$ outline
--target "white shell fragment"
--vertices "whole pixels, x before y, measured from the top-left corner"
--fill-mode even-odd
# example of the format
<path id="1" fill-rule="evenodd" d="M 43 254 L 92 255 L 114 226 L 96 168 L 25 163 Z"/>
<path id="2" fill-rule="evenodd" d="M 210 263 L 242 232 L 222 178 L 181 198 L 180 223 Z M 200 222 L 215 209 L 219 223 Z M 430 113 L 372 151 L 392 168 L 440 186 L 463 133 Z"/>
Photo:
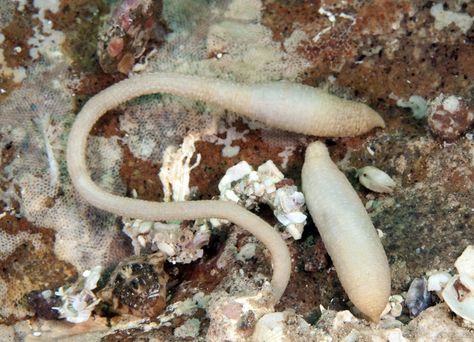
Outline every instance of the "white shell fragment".
<path id="1" fill-rule="evenodd" d="M 220 193 L 220 199 L 234 202 L 242 205 L 249 209 L 257 208 L 259 203 L 264 203 L 270 206 L 273 210 L 275 217 L 279 220 L 279 225 L 284 226 L 288 234 L 295 239 L 301 238 L 307 217 L 305 213 L 305 199 L 303 193 L 297 191 L 297 187 L 293 185 L 280 184 L 287 180 L 272 161 L 269 160 L 258 167 L 256 172 L 246 161 L 242 161 L 228 169 L 225 175 L 221 180 L 218 186 Z"/>
<path id="2" fill-rule="evenodd" d="M 389 297 L 389 301 L 387 304 L 387 306 L 384 311 L 381 315 L 382 318 L 396 318 L 400 316 L 402 314 L 404 298 L 400 295 L 396 294 L 398 295 L 393 295 Z"/>
<path id="3" fill-rule="evenodd" d="M 470 286 L 474 286 L 472 282 L 474 279 L 474 245 L 469 245 L 464 251 L 459 258 L 455 261 L 455 266 L 462 280 L 468 282 Z"/>
<path id="4" fill-rule="evenodd" d="M 95 307 L 100 301 L 92 291 L 97 287 L 97 283 L 100 277 L 102 270 L 102 266 L 97 266 L 89 270 L 84 271 L 81 277 L 73 284 L 67 288 L 60 287 L 55 293 L 61 299 L 61 306 L 52 308 L 59 312 L 60 318 L 63 318 L 72 323 L 81 323 L 87 321 Z"/>
<path id="5" fill-rule="evenodd" d="M 429 276 L 428 281 L 428 285 L 427 289 L 432 292 L 433 291 L 437 292 L 442 290 L 446 285 L 449 281 L 452 276 L 449 272 L 444 271 L 440 271 L 434 273 Z"/>
<path id="6" fill-rule="evenodd" d="M 362 168 L 357 171 L 357 175 L 361 184 L 365 187 L 375 192 L 384 193 L 391 193 L 396 185 L 395 181 L 387 174 L 383 171 L 375 167 L 371 166 L 367 166 Z"/>
<path id="7" fill-rule="evenodd" d="M 231 187 L 231 183 L 239 180 L 247 176 L 252 170 L 252 168 L 247 162 L 243 161 L 231 167 L 227 170 L 225 175 L 219 183 L 218 187 L 220 192 L 223 193 L 227 189 Z"/>
<path id="8" fill-rule="evenodd" d="M 457 260 L 455 266 L 459 273 L 459 274 L 452 277 L 442 292 L 442 297 L 451 310 L 459 316 L 468 321 L 474 324 L 474 245 L 469 245 Z"/>
<path id="9" fill-rule="evenodd" d="M 167 260 L 172 263 L 190 263 L 202 257 L 204 253 L 202 248 L 209 242 L 210 234 L 210 224 L 204 220 L 196 220 L 193 224 L 183 227 L 179 224 L 144 221 L 138 219 L 132 220 L 124 218 L 123 221 L 124 224 L 123 231 L 131 240 L 135 255 L 140 255 L 143 249 L 149 249 L 153 251 L 160 251 L 167 255 Z"/>
<path id="10" fill-rule="evenodd" d="M 263 315 L 256 324 L 254 332 L 250 341 L 253 342 L 282 342 L 305 341 L 322 341 L 317 334 L 317 330 L 308 323 L 300 316 L 292 311 L 288 310 L 283 312 L 274 312 Z"/>
<path id="11" fill-rule="evenodd" d="M 252 338 L 254 342 L 285 341 L 289 338 L 285 335 L 285 322 L 286 318 L 284 312 L 275 312 L 264 315 L 257 323 Z"/>

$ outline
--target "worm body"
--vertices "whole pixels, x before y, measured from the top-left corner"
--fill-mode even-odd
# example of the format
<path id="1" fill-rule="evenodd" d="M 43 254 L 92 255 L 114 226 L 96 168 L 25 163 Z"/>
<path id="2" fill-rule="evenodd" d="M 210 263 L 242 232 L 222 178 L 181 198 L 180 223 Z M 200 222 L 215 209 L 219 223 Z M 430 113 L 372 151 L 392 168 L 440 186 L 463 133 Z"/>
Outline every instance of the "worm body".
<path id="1" fill-rule="evenodd" d="M 120 103 L 141 95 L 156 93 L 167 93 L 215 104 L 222 107 L 254 120 L 258 120 L 271 127 L 309 135 L 329 137 L 343 137 L 360 135 L 369 131 L 376 127 L 385 127 L 385 123 L 379 114 L 365 104 L 342 99 L 327 93 L 320 89 L 304 85 L 283 81 L 246 85 L 223 80 L 170 73 L 153 73 L 135 76 L 117 83 L 101 92 L 100 101 L 89 101 L 94 108 L 105 107 L 112 108 Z"/>
<path id="2" fill-rule="evenodd" d="M 177 220 L 189 220 L 201 218 L 220 218 L 227 219 L 254 234 L 271 252 L 274 273 L 272 283 L 276 300 L 280 298 L 286 288 L 291 270 L 291 260 L 287 246 L 276 231 L 262 219 L 234 203 L 219 201 L 199 201 L 159 203 L 117 196 L 106 192 L 98 187 L 90 178 L 85 155 L 88 134 L 97 120 L 109 110 L 135 97 L 155 93 L 167 93 L 216 104 L 246 117 L 260 121 L 272 127 L 313 135 L 333 137 L 340 136 L 351 136 L 364 133 L 375 127 L 384 127 L 384 121 L 377 113 L 365 105 L 341 99 L 312 87 L 285 82 L 279 82 L 250 85 L 244 85 L 222 80 L 170 73 L 155 73 L 135 76 L 117 83 L 102 91 L 90 99 L 82 108 L 71 129 L 67 149 L 67 158 L 68 170 L 73 184 L 81 196 L 92 205 L 103 210 L 122 216 L 156 221 Z"/>
<path id="3" fill-rule="evenodd" d="M 120 82 L 104 90 L 93 97 L 85 104 L 77 116 L 69 135 L 66 157 L 68 170 L 72 182 L 75 188 L 82 197 L 92 205 L 100 209 L 125 217 L 156 221 L 183 220 L 192 220 L 202 218 L 222 218 L 230 221 L 253 234 L 258 239 L 270 250 L 272 259 L 273 273 L 272 284 L 274 297 L 277 302 L 285 290 L 288 283 L 291 271 L 291 259 L 287 246 L 278 233 L 267 223 L 256 215 L 233 202 L 217 201 L 200 201 L 170 202 L 162 203 L 122 197 L 107 192 L 97 186 L 91 179 L 86 161 L 86 151 L 88 134 L 97 120 L 109 110 L 126 101 L 138 96 L 159 92 L 164 92 L 204 100 L 211 96 L 211 88 L 202 85 L 203 80 L 198 78 L 179 75 L 161 74 L 140 76 Z M 225 81 L 221 87 L 230 86 Z"/>
<path id="4" fill-rule="evenodd" d="M 326 248 L 333 262 L 342 285 L 351 301 L 359 310 L 373 321 L 378 321 L 382 312 L 387 304 L 390 293 L 390 271 L 386 255 L 376 231 L 360 199 L 345 176 L 331 160 L 326 146 L 320 142 L 314 142 L 307 147 L 302 173 L 302 185 L 308 209 L 319 231 Z"/>

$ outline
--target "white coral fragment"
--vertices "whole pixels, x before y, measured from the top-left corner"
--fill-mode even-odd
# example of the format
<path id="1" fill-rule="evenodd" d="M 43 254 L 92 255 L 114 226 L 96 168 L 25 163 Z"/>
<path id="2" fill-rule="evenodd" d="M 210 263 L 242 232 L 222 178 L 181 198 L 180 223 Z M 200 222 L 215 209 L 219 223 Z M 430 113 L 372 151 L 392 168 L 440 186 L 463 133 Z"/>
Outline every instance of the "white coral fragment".
<path id="1" fill-rule="evenodd" d="M 154 252 L 159 250 L 168 256 L 167 260 L 172 263 L 189 263 L 202 257 L 204 252 L 201 248 L 209 242 L 210 234 L 210 229 L 207 222 L 200 220 L 195 221 L 192 226 L 182 226 L 176 223 L 166 223 L 137 220 L 124 219 L 124 226 L 123 230 L 131 239 L 135 254 L 140 256 L 142 249 L 149 249 Z M 191 134 L 185 137 L 180 148 L 171 146 L 166 149 L 163 158 L 163 164 L 158 175 L 163 185 L 164 197 L 164 202 L 175 201 L 187 201 L 190 193 L 189 183 L 191 170 L 200 163 L 200 154 L 196 156 L 195 162 L 191 164 L 195 151 L 195 143 L 199 138 Z"/>
<path id="2" fill-rule="evenodd" d="M 371 166 L 367 166 L 362 168 L 357 171 L 357 175 L 361 184 L 365 187 L 375 192 L 384 193 L 391 193 L 396 185 L 395 181 L 387 174 L 383 171 L 375 167 Z"/>
<path id="3" fill-rule="evenodd" d="M 294 239 L 300 239 L 307 219 L 305 212 L 305 199 L 302 193 L 297 191 L 297 187 L 293 185 L 281 184 L 285 177 L 272 161 L 270 160 L 258 167 L 256 172 L 245 160 L 228 169 L 225 175 L 219 183 L 220 199 L 238 203 L 250 209 L 257 207 L 259 203 L 264 203 L 269 205 L 273 210 L 275 216 L 279 222 Z"/>
<path id="4" fill-rule="evenodd" d="M 442 292 L 442 296 L 446 303 L 452 311 L 469 322 L 474 323 L 474 245 L 469 245 L 455 263 L 455 266 L 459 274 L 452 277 Z"/>
<path id="5" fill-rule="evenodd" d="M 190 134 L 184 138 L 182 145 L 179 149 L 174 146 L 169 146 L 164 153 L 162 166 L 159 173 L 160 179 L 163 185 L 164 197 L 164 202 L 175 201 L 185 201 L 188 199 L 190 192 L 189 184 L 190 178 L 190 171 L 199 164 L 201 156 L 197 154 L 195 162 L 191 165 L 191 161 L 195 152 L 195 148 L 194 144 L 198 140 L 197 136 Z"/>
<path id="6" fill-rule="evenodd" d="M 172 263 L 190 263 L 202 257 L 204 252 L 201 248 L 209 243 L 210 235 L 210 228 L 207 223 L 201 220 L 196 220 L 192 226 L 181 227 L 180 224 L 172 223 L 165 223 L 136 220 L 130 220 L 124 219 L 125 224 L 123 230 L 131 239 L 135 254 L 140 256 L 142 249 L 149 249 L 152 251 L 160 251 L 167 255 L 167 260 Z"/>
<path id="7" fill-rule="evenodd" d="M 252 258 L 255 256 L 256 248 L 257 244 L 253 242 L 250 242 L 241 247 L 241 248 L 239 252 L 236 256 L 236 259 L 243 262 Z"/>
<path id="8" fill-rule="evenodd" d="M 229 168 L 224 176 L 219 183 L 218 187 L 221 194 L 231 187 L 233 182 L 240 180 L 252 172 L 252 168 L 247 162 L 243 161 Z"/>
<path id="9" fill-rule="evenodd" d="M 56 295 L 59 296 L 62 302 L 62 306 L 53 308 L 59 312 L 61 318 L 65 318 L 68 322 L 75 323 L 81 323 L 87 321 L 95 307 L 100 301 L 91 290 L 96 288 L 102 270 L 102 266 L 97 266 L 89 270 L 84 271 L 81 278 L 73 285 L 66 289 L 61 287 L 56 291 Z"/>

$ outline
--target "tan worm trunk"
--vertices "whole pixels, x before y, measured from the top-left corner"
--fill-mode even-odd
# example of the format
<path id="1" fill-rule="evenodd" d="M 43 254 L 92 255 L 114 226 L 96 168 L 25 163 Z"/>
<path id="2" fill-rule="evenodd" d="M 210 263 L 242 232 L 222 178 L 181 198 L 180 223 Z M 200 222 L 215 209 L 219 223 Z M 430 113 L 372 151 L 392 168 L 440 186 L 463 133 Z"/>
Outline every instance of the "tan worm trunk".
<path id="1" fill-rule="evenodd" d="M 342 285 L 351 301 L 359 310 L 373 321 L 378 321 L 382 312 L 386 306 L 390 293 L 390 271 L 386 255 L 376 231 L 359 197 L 345 176 L 331 160 L 326 146 L 320 142 L 314 142 L 307 147 L 302 173 L 302 185 L 308 209 L 319 231 L 326 248 L 333 262 Z"/>

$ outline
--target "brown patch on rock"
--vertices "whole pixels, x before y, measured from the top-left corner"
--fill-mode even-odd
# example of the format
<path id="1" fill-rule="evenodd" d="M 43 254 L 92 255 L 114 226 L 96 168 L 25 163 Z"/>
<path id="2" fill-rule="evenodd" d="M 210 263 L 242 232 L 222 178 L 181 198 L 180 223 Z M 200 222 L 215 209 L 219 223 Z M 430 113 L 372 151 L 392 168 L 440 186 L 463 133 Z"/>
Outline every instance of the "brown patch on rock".
<path id="1" fill-rule="evenodd" d="M 210 258 L 203 257 L 198 262 L 188 266 L 184 265 L 180 268 L 185 280 L 188 284 L 190 288 L 197 288 L 205 293 L 211 293 L 227 274 L 226 270 L 219 269 L 217 266 L 217 262 L 222 252 L 222 249 L 217 256 Z M 179 292 L 173 297 L 173 301 L 182 300 L 189 296 L 189 293 L 184 292 L 184 293 Z"/>
<path id="2" fill-rule="evenodd" d="M 20 12 L 17 8 L 10 22 L 10 23 L 1 30 L 2 34 L 5 36 L 5 40 L 2 45 L 5 60 L 8 66 L 12 68 L 17 68 L 21 66 L 26 67 L 31 64 L 31 59 L 29 56 L 29 47 L 28 40 L 34 35 L 33 26 L 37 25 L 40 23 L 38 19 L 34 19 L 30 16 L 38 12 L 35 8 L 29 4 L 25 4 L 24 10 Z"/>
<path id="3" fill-rule="evenodd" d="M 253 311 L 249 310 L 242 315 L 238 323 L 238 328 L 237 330 L 239 334 L 245 338 L 248 338 L 253 334 L 257 320 Z"/>
<path id="4" fill-rule="evenodd" d="M 412 3 L 408 1 L 378 0 L 363 2 L 339 2 L 325 1 L 323 9 L 335 15 L 335 20 L 332 24 L 325 15 L 318 13 L 320 2 L 311 5 L 309 1 L 294 1 L 288 2 L 267 0 L 264 7 L 263 22 L 272 29 L 275 39 L 282 40 L 289 36 L 294 29 L 303 30 L 310 39 L 301 42 L 298 51 L 309 60 L 312 65 L 303 75 L 304 83 L 314 85 L 323 82 L 331 75 L 336 77 L 335 84 L 352 90 L 355 97 L 365 97 L 369 99 L 369 104 L 395 104 L 390 97 L 392 93 L 401 98 L 407 99 L 412 95 L 419 95 L 428 98 L 433 98 L 441 92 L 458 94 L 466 98 L 474 86 L 470 81 L 474 76 L 474 67 L 470 59 L 474 52 L 473 37 L 473 28 L 465 35 L 457 29 L 439 31 L 434 28 L 434 19 L 430 14 L 431 2 Z M 294 9 L 305 8 L 306 12 L 301 15 Z M 342 15 L 351 15 L 354 19 Z"/>
<path id="5" fill-rule="evenodd" d="M 287 308 L 291 308 L 303 316 L 309 316 L 313 314 L 316 307 L 320 305 L 337 309 L 347 309 L 346 303 L 347 298 L 340 284 L 336 273 L 329 260 L 322 243 L 317 242 L 321 238 L 317 237 L 316 243 L 313 236 L 303 241 L 291 241 L 288 246 L 295 270 L 297 271 L 292 272 L 288 286 L 280 301 L 275 307 L 275 311 L 281 311 Z M 305 270 L 305 264 L 312 261 L 315 262 L 315 269 L 311 271 Z M 341 300 L 333 303 L 333 298 L 338 298 Z M 309 226 L 304 229 L 308 230 Z"/>
<path id="6" fill-rule="evenodd" d="M 77 0 L 73 1 L 61 0 L 57 13 L 53 13 L 48 10 L 45 14 L 45 18 L 53 22 L 53 29 L 61 31 L 65 34 L 65 40 L 63 47 L 65 51 L 73 61 L 72 65 L 73 69 L 79 72 L 95 72 L 99 70 L 98 66 L 96 53 L 97 45 L 97 36 L 102 16 L 108 13 L 108 6 L 106 1 L 100 0 Z"/>
<path id="7" fill-rule="evenodd" d="M 357 19 L 355 25 L 355 30 L 367 34 L 371 34 L 378 35 L 390 33 L 392 31 L 398 29 L 400 23 L 404 16 L 412 11 L 412 6 L 409 1 L 403 0 L 404 1 L 386 0 L 373 0 L 371 1 L 364 1 L 362 6 L 357 13 Z"/>
<path id="8" fill-rule="evenodd" d="M 228 247 L 226 250 L 226 245 L 233 242 L 228 240 L 228 227 L 225 226 L 220 229 L 220 236 L 214 235 L 212 240 L 206 248 L 206 252 L 203 258 L 191 264 L 175 265 L 175 273 L 181 278 L 181 282 L 187 285 L 185 287 L 179 286 L 173 296 L 171 301 L 174 302 L 187 299 L 190 295 L 188 289 L 192 288 L 197 292 L 201 291 L 207 294 L 211 293 L 229 273 L 231 268 L 235 267 L 235 262 L 226 263 L 225 269 L 219 268 L 217 263 L 222 257 L 227 258 L 223 253 L 228 253 Z M 242 234 L 242 239 L 246 236 Z"/>
<path id="9" fill-rule="evenodd" d="M 117 74 L 112 75 L 103 73 L 99 71 L 96 73 L 87 73 L 81 74 L 80 78 L 75 82 L 70 84 L 70 89 L 74 92 L 76 96 L 87 97 L 94 95 L 98 93 L 113 84 L 126 78 L 125 75 Z M 81 102 L 85 102 L 85 100 Z"/>
<path id="10" fill-rule="evenodd" d="M 48 289 L 54 289 L 73 279 L 76 275 L 76 271 L 73 266 L 57 258 L 54 254 L 54 232 L 48 229 L 36 227 L 24 219 L 19 219 L 11 215 L 6 215 L 0 221 L 0 229 L 3 233 L 15 236 L 21 234 L 25 236 L 24 241 L 17 246 L 6 256 L 0 262 L 0 277 L 6 284 L 6 293 L 2 299 L 2 306 L 10 311 L 13 311 L 18 307 L 24 311 L 26 307 L 26 295 L 32 291 L 36 290 L 40 291 Z M 0 322 L 4 324 L 13 324 L 16 320 L 24 318 L 13 313 L 10 317 L 0 317 Z"/>
<path id="11" fill-rule="evenodd" d="M 239 133 L 248 129 L 248 132 L 243 139 L 233 141 L 231 146 L 240 146 L 240 151 L 236 156 L 230 157 L 223 157 L 222 152 L 223 146 L 204 141 L 200 141 L 196 142 L 196 153 L 201 153 L 201 163 L 191 172 L 190 185 L 198 187 L 200 193 L 204 199 L 208 199 L 219 194 L 217 187 L 220 180 L 224 175 L 227 169 L 244 160 L 255 168 L 269 160 L 273 160 L 277 166 L 283 162 L 283 157 L 277 155 L 284 150 L 279 146 L 265 141 L 260 130 L 251 130 L 240 120 L 233 125 Z M 301 152 L 295 151 L 288 159 L 287 170 L 291 170 L 294 166 L 300 162 Z M 287 177 L 291 178 L 292 174 Z M 286 170 L 282 172 L 288 173 Z M 226 137 L 221 135 L 222 138 Z"/>
<path id="12" fill-rule="evenodd" d="M 119 110 L 114 109 L 109 111 L 105 114 L 99 118 L 99 119 L 94 125 L 90 133 L 91 135 L 100 136 L 107 138 L 114 137 L 112 136 L 122 137 L 125 135 L 120 129 L 120 123 L 119 116 L 123 113 Z"/>
<path id="13" fill-rule="evenodd" d="M 156 165 L 150 161 L 146 161 L 136 157 L 132 153 L 126 144 L 123 148 L 123 161 L 120 170 L 120 175 L 127 188 L 127 193 L 130 193 L 134 189 L 137 193 L 139 199 L 154 201 L 163 201 L 163 191 L 161 182 L 158 175 L 161 165 Z"/>
<path id="14" fill-rule="evenodd" d="M 312 272 L 321 271 L 327 268 L 330 264 L 329 260 L 329 256 L 322 241 L 323 240 L 318 239 L 312 248 L 308 248 L 305 252 L 305 256 L 302 257 L 302 260 L 307 259 L 308 261 L 304 263 L 304 271 L 308 272 Z"/>
<path id="15" fill-rule="evenodd" d="M 35 313 L 36 317 L 45 319 L 50 320 L 55 320 L 59 319 L 59 311 L 52 307 L 62 307 L 62 301 L 60 297 L 54 295 L 50 289 L 51 293 L 51 297 L 47 298 L 43 295 L 43 291 L 34 291 L 28 294 L 27 299 L 29 308 Z"/>
<path id="16" fill-rule="evenodd" d="M 2 28 L 1 32 L 5 38 L 1 46 L 6 65 L 10 68 L 17 68 L 22 67 L 26 68 L 31 65 L 31 59 L 29 56 L 29 46 L 28 41 L 34 34 L 32 27 L 39 24 L 39 20 L 31 18 L 33 14 L 37 13 L 37 9 L 34 8 L 31 3 L 27 3 L 21 13 L 16 7 L 9 24 Z M 20 86 L 12 80 L 14 79 L 0 71 L 0 87 L 3 91 L 0 94 L 0 100 L 6 98 L 12 90 Z"/>
<path id="17" fill-rule="evenodd" d="M 307 26 L 312 26 L 316 24 L 315 21 L 321 23 L 325 20 L 318 12 L 320 5 L 320 1 L 309 0 L 295 1 L 286 1 L 264 0 L 263 2 L 264 6 L 262 19 L 262 23 L 273 31 L 273 40 L 282 41 L 290 36 L 294 29 L 300 26 L 304 28 Z"/>

